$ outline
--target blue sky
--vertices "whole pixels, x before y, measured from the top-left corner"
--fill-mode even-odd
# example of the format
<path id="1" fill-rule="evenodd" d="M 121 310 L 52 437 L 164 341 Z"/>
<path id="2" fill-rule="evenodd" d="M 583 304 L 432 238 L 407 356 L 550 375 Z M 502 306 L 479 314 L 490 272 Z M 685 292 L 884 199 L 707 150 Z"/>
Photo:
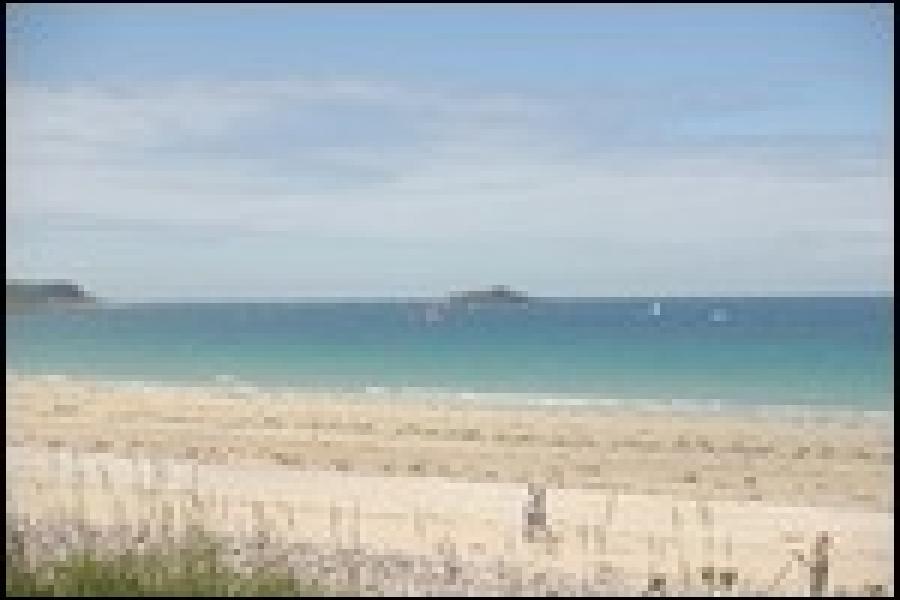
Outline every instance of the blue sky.
<path id="1" fill-rule="evenodd" d="M 504 282 L 540 294 L 613 295 L 866 292 L 893 290 L 893 8 L 887 5 L 469 6 L 37 5 L 7 9 L 7 271 L 10 276 L 75 278 L 103 295 L 122 298 L 430 295 L 453 289 Z"/>

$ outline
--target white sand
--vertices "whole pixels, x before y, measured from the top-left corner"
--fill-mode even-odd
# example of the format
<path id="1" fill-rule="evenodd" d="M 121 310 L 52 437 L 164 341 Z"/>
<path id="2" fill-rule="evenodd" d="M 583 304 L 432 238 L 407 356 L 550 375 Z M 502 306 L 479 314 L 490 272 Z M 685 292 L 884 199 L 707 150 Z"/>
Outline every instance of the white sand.
<path id="1" fill-rule="evenodd" d="M 665 575 L 668 588 L 702 586 L 702 570 L 736 571 L 741 589 L 803 594 L 809 591 L 810 570 L 792 558 L 794 551 L 809 553 L 817 532 L 828 531 L 834 540 L 829 559 L 829 591 L 858 591 L 877 583 L 893 590 L 893 426 L 887 421 L 838 419 L 822 423 L 703 414 L 615 409 L 572 412 L 551 409 L 495 410 L 420 406 L 394 403 L 373 406 L 301 394 L 262 398 L 210 389 L 148 389 L 108 383 L 7 377 L 7 510 L 34 517 L 72 518 L 81 511 L 99 527 L 122 521 L 162 525 L 163 506 L 169 501 L 182 525 L 190 513 L 211 530 L 248 536 L 261 524 L 280 544 L 301 541 L 415 555 L 436 555 L 442 543 L 470 563 L 501 558 L 532 570 L 547 570 L 587 578 L 598 572 L 613 573 L 628 590 L 644 590 L 651 575 Z M 522 533 L 527 481 L 546 481 L 550 534 L 539 542 L 525 543 Z M 199 507 L 180 515 L 193 496 Z"/>

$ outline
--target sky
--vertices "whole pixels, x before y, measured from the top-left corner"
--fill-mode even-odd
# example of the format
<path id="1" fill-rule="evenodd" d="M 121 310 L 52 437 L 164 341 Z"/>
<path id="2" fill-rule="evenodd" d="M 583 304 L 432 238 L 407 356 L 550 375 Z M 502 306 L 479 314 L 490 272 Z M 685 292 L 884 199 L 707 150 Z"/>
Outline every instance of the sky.
<path id="1" fill-rule="evenodd" d="M 755 5 L 45 5 L 7 5 L 7 277 L 73 279 L 102 297 L 122 299 L 427 296 L 501 283 L 541 296 L 767 295 L 893 292 L 893 7 L 885 4 Z"/>

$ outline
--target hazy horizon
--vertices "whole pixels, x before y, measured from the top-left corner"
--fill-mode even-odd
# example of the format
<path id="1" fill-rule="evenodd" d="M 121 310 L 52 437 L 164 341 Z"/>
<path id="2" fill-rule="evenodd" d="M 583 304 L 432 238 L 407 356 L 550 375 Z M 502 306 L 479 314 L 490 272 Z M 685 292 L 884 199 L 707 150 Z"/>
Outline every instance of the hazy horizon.
<path id="1" fill-rule="evenodd" d="M 276 303 L 334 301 L 370 301 L 441 300 L 454 293 L 489 289 L 487 285 L 482 286 L 456 287 L 445 290 L 413 295 L 394 294 L 390 295 L 349 295 L 337 296 L 317 295 L 295 296 L 176 296 L 148 295 L 137 297 L 120 297 L 106 296 L 96 290 L 85 288 L 81 282 L 65 278 L 51 279 L 7 278 L 7 284 L 53 284 L 76 285 L 102 302 L 115 304 L 154 303 L 220 303 L 237 302 L 260 303 L 271 302 Z M 636 299 L 739 298 L 820 298 L 893 297 L 893 290 L 836 290 L 817 292 L 798 290 L 772 290 L 762 293 L 751 291 L 723 293 L 691 294 L 631 294 L 625 293 L 605 295 L 578 295 L 547 292 L 537 293 L 533 290 L 520 289 L 511 286 L 514 291 L 523 293 L 530 298 L 545 300 L 595 300 Z"/>

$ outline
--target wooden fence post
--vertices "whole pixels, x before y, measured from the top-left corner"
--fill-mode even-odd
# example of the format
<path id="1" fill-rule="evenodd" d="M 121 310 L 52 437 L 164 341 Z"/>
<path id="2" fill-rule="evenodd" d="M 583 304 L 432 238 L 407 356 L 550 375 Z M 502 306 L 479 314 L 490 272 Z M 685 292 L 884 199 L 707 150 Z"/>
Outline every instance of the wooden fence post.
<path id="1" fill-rule="evenodd" d="M 820 596 L 824 594 L 827 588 L 828 582 L 829 560 L 828 554 L 829 550 L 830 538 L 827 532 L 818 532 L 816 540 L 813 549 L 812 561 L 810 565 L 810 591 L 812 596 Z"/>

